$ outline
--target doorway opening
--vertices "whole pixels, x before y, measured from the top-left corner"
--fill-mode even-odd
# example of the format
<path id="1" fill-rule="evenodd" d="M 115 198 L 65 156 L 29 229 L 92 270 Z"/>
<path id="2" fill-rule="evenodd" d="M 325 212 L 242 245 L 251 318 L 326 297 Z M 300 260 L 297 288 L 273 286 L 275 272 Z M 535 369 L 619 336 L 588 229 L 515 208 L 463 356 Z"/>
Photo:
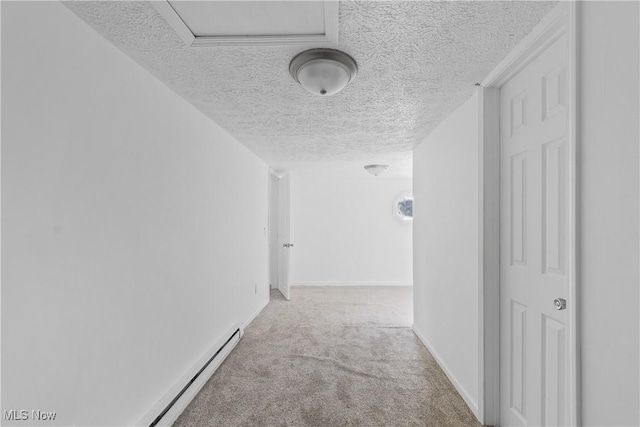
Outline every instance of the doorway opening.
<path id="1" fill-rule="evenodd" d="M 330 287 L 335 295 L 347 288 L 364 288 L 381 287 L 410 289 L 413 284 L 413 238 L 412 224 L 413 210 L 412 181 L 410 170 L 402 174 L 390 171 L 380 176 L 369 175 L 361 166 L 348 167 L 334 166 L 330 173 L 318 174 L 316 170 L 297 170 L 281 176 L 272 175 L 270 181 L 270 274 L 271 288 L 279 290 L 286 299 L 292 299 L 291 288 Z M 413 307 L 410 299 L 407 312 L 410 316 L 407 326 L 411 326 Z"/>

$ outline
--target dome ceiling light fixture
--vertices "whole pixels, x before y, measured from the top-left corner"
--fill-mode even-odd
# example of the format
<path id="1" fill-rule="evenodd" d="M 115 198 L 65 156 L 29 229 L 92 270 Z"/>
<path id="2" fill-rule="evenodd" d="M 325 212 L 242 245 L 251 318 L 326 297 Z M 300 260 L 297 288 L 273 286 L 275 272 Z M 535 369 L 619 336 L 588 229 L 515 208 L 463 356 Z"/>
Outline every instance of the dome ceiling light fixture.
<path id="1" fill-rule="evenodd" d="M 372 165 L 368 165 L 364 166 L 364 169 L 371 174 L 375 176 L 377 176 L 382 173 L 386 171 L 388 169 L 389 165 L 376 164 L 370 164 Z"/>
<path id="2" fill-rule="evenodd" d="M 350 56 L 338 50 L 321 48 L 304 51 L 295 56 L 290 63 L 289 67 L 289 71 L 294 80 L 307 90 L 313 94 L 321 96 L 328 96 L 336 94 L 344 88 L 350 82 L 354 79 L 357 73 L 357 64 Z"/>

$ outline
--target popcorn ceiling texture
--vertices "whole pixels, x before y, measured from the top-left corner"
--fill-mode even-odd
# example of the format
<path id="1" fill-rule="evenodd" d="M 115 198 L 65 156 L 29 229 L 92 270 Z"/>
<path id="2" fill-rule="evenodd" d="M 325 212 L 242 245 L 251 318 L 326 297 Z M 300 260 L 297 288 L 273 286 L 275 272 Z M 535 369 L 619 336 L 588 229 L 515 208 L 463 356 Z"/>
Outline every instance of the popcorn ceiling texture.
<path id="1" fill-rule="evenodd" d="M 339 46 L 325 46 L 342 50 L 357 60 L 359 72 L 355 80 L 339 94 L 327 98 L 310 95 L 288 75 L 289 61 L 305 46 L 227 47 L 188 48 L 149 2 L 125 1 L 81 1 L 65 2 L 66 6 L 106 38 L 192 104 L 227 130 L 275 169 L 294 170 L 301 165 L 376 161 L 399 162 L 409 166 L 412 147 L 426 137 L 432 129 L 474 93 L 475 87 L 497 64 L 554 6 L 554 2 L 453 2 L 403 1 L 383 2 L 342 0 L 339 6 Z"/>

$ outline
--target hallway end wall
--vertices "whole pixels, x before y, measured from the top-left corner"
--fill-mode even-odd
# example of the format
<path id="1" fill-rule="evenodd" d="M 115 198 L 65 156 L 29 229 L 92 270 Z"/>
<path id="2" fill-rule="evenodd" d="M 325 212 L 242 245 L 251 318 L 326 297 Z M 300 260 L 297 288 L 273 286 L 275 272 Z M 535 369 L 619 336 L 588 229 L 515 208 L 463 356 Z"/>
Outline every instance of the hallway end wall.
<path id="1" fill-rule="evenodd" d="M 363 178 L 339 178 L 291 174 L 291 239 L 294 245 L 291 251 L 291 285 L 393 285 L 412 286 L 412 224 L 401 224 L 393 215 L 393 199 L 401 193 L 411 193 L 411 179 L 369 175 L 362 169 Z"/>
<path id="2" fill-rule="evenodd" d="M 478 321 L 479 287 L 479 195 L 478 178 L 479 168 L 478 95 L 474 95 L 449 116 L 425 140 L 415 147 L 413 155 L 413 180 L 415 211 L 414 228 L 414 330 L 436 358 L 473 412 L 478 417 L 479 370 Z"/>
<path id="3" fill-rule="evenodd" d="M 51 425 L 96 425 L 129 426 L 139 422 L 190 371 L 199 359 L 235 326 L 248 320 L 269 301 L 267 243 L 268 169 L 265 163 L 223 130 L 94 31 L 59 2 L 2 2 L 2 410 L 38 409 L 58 413 Z M 13 422 L 18 425 L 43 424 L 31 420 Z"/>

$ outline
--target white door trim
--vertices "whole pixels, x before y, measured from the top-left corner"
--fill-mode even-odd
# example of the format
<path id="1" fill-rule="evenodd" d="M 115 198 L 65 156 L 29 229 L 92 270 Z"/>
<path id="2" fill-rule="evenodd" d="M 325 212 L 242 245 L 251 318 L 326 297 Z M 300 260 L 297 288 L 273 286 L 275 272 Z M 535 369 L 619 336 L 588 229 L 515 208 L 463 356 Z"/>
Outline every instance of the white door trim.
<path id="1" fill-rule="evenodd" d="M 570 425 L 580 425 L 580 361 L 578 280 L 577 237 L 576 233 L 578 220 L 577 202 L 578 186 L 576 169 L 577 161 L 577 14 L 578 3 L 574 2 L 562 2 L 551 11 L 482 82 L 479 94 L 479 156 L 480 162 L 479 191 L 480 195 L 479 222 L 479 275 L 480 279 L 479 300 L 479 419 L 486 425 L 499 425 L 500 409 L 500 343 L 499 294 L 500 280 L 499 276 L 500 230 L 500 158 L 499 153 L 500 143 L 499 124 L 500 110 L 499 93 L 502 86 L 537 57 L 540 53 L 564 34 L 569 39 L 568 75 L 568 95 L 567 116 L 569 125 L 568 134 L 568 152 L 570 160 L 569 181 L 569 237 L 568 260 L 569 300 L 573 307 L 568 327 L 570 354 L 569 382 L 570 406 L 569 417 Z"/>

